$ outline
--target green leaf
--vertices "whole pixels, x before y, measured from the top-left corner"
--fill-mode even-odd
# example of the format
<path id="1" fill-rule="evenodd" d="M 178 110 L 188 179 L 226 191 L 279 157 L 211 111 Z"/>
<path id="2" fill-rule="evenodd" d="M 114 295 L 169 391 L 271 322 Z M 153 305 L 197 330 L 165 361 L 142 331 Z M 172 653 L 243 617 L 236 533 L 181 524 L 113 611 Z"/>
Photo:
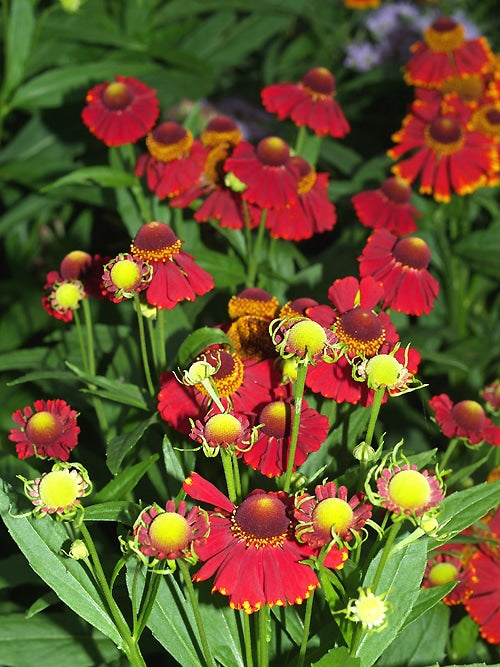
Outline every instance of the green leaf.
<path id="1" fill-rule="evenodd" d="M 403 627 L 405 627 L 419 618 L 423 614 L 430 610 L 434 606 L 440 602 L 444 597 L 452 591 L 456 584 L 456 582 L 450 582 L 442 585 L 429 588 L 421 588 L 418 592 L 418 594 L 410 612 L 405 620 Z"/>
<path id="2" fill-rule="evenodd" d="M 387 618 L 388 622 L 386 628 L 378 632 L 364 633 L 355 655 L 361 659 L 361 667 L 371 667 L 398 635 L 419 594 L 420 586 L 427 562 L 427 538 L 421 538 L 405 547 L 395 551 L 390 557 L 384 567 L 375 593 L 380 594 L 387 593 L 385 599 L 390 605 Z M 383 552 L 379 552 L 376 557 L 370 564 L 363 582 L 365 588 L 370 586 Z"/>
<path id="3" fill-rule="evenodd" d="M 140 510 L 139 505 L 125 501 L 112 501 L 110 502 L 102 502 L 98 504 L 90 505 L 85 507 L 85 522 L 100 521 L 119 522 L 131 527 L 135 521 Z"/>
<path id="4" fill-rule="evenodd" d="M 103 389 L 102 391 L 92 389 L 82 390 L 83 391 L 106 398 L 106 399 L 134 407 L 144 410 L 148 410 L 148 406 L 142 397 L 141 389 L 135 385 L 116 380 L 109 379 L 103 376 L 95 376 L 89 375 L 71 363 L 66 362 L 66 366 L 78 377 L 89 386 L 96 386 Z"/>
<path id="5" fill-rule="evenodd" d="M 92 579 L 88 575 L 81 563 L 61 555 L 61 551 L 68 543 L 68 534 L 63 524 L 48 516 L 36 519 L 31 516 L 24 517 L 11 514 L 13 490 L 4 482 L 0 482 L 0 513 L 12 537 L 28 560 L 32 568 L 46 584 L 52 588 L 63 602 L 76 613 L 119 645 L 120 636 L 113 622 L 110 618 Z"/>
<path id="6" fill-rule="evenodd" d="M 6 55 L 5 75 L 2 92 L 4 99 L 22 82 L 24 75 L 27 61 L 31 52 L 33 35 L 35 28 L 35 18 L 30 0 L 16 0 L 10 3 L 10 15 L 8 15 L 8 19 L 6 39 Z"/>
<path id="7" fill-rule="evenodd" d="M 167 435 L 164 435 L 163 442 L 163 454 L 165 466 L 165 469 L 169 477 L 172 477 L 181 486 L 187 475 L 180 462 L 177 454 L 173 447 L 171 442 Z"/>
<path id="8" fill-rule="evenodd" d="M 454 250 L 458 256 L 467 261 L 475 271 L 493 277 L 496 281 L 498 278 L 498 258 L 500 254 L 500 226 L 496 225 L 487 229 L 475 231 L 463 238 L 454 246 Z"/>
<path id="9" fill-rule="evenodd" d="M 177 356 L 178 366 L 183 370 L 188 368 L 200 352 L 212 345 L 229 345 L 232 350 L 232 345 L 226 334 L 222 330 L 209 327 L 203 327 L 196 330 L 185 339 L 179 348 Z"/>
<path id="10" fill-rule="evenodd" d="M 139 423 L 131 432 L 116 436 L 111 440 L 107 448 L 107 464 L 110 471 L 114 474 L 118 473 L 124 459 L 142 437 L 147 429 L 153 424 L 158 421 L 158 415 L 156 413 L 147 419 Z"/>
<path id="11" fill-rule="evenodd" d="M 126 186 L 131 187 L 136 184 L 136 177 L 132 174 L 112 167 L 104 166 L 96 167 L 83 167 L 63 176 L 52 183 L 42 188 L 42 192 L 46 192 L 59 187 L 69 185 L 98 185 L 102 187 L 111 187 Z"/>
<path id="12" fill-rule="evenodd" d="M 438 520 L 441 528 L 440 532 L 449 539 L 482 518 L 492 509 L 498 505 L 500 494 L 500 479 L 494 482 L 479 484 L 467 489 L 455 492 L 448 496 L 441 502 Z M 443 541 L 431 540 L 429 544 L 430 549 L 436 548 Z"/>
<path id="13" fill-rule="evenodd" d="M 160 454 L 154 454 L 153 456 L 130 467 L 121 472 L 114 478 L 102 489 L 94 496 L 93 500 L 98 503 L 118 500 L 122 500 L 128 493 L 133 490 L 139 481 L 151 466 L 158 460 Z"/>
<path id="14" fill-rule="evenodd" d="M 403 665 L 410 667 L 419 667 L 423 665 L 441 664 L 445 654 L 445 649 L 448 636 L 448 629 L 450 610 L 446 605 L 442 604 L 432 608 L 425 614 L 401 631 L 390 646 L 384 652 L 377 663 L 377 667 L 399 667 Z"/>
<path id="15" fill-rule="evenodd" d="M 57 664 L 71 665 L 71 667 L 92 667 L 98 664 L 109 663 L 120 658 L 120 653 L 114 644 L 99 632 L 88 627 L 79 619 L 66 613 L 53 613 L 39 614 L 28 619 L 24 614 L 14 613 L 0 614 L 0 653 L 4 667 L 33 667 L 34 663 L 38 667 L 53 667 L 61 659 Z"/>
<path id="16" fill-rule="evenodd" d="M 312 663 L 311 667 L 361 667 L 361 661 L 359 658 L 351 656 L 348 649 L 345 647 L 340 647 L 329 650 L 319 661 Z"/>
<path id="17" fill-rule="evenodd" d="M 454 628 L 451 637 L 451 655 L 454 660 L 460 659 L 466 656 L 473 648 L 479 634 L 479 629 L 477 624 L 470 616 L 466 615 L 461 619 Z"/>

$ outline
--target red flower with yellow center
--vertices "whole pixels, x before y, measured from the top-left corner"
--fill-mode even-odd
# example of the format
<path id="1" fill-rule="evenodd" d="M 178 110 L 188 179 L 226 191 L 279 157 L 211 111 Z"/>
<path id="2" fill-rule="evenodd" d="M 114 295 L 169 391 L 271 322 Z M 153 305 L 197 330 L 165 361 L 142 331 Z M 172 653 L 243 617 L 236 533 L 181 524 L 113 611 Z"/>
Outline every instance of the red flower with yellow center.
<path id="1" fill-rule="evenodd" d="M 301 545 L 295 540 L 292 516 L 293 499 L 284 492 L 253 491 L 240 505 L 236 506 L 214 486 L 195 472 L 184 481 L 183 487 L 187 494 L 196 500 L 214 505 L 216 509 L 209 512 L 210 532 L 206 542 L 197 549 L 199 559 L 204 563 L 193 577 L 193 581 L 203 581 L 215 575 L 212 591 L 216 590 L 228 597 L 230 607 L 251 614 L 266 605 L 270 606 L 302 603 L 319 584 L 313 569 L 309 565 L 299 562 L 311 555 L 311 550 L 305 545 Z"/>
<path id="2" fill-rule="evenodd" d="M 411 113 L 405 117 L 401 130 L 394 134 L 392 138 L 398 145 L 388 151 L 390 157 L 397 159 L 411 151 L 412 155 L 393 165 L 392 170 L 395 174 L 411 183 L 420 177 L 419 191 L 423 194 L 431 194 L 436 201 L 449 202 L 452 190 L 460 195 L 470 194 L 479 187 L 487 185 L 498 171 L 498 156 L 493 139 L 480 132 L 469 130 L 467 125 L 457 116 L 451 113 L 438 114 L 434 108 L 421 106 L 417 115 Z"/>
<path id="3" fill-rule="evenodd" d="M 492 423 L 486 416 L 484 410 L 480 404 L 472 400 L 465 400 L 455 404 L 451 400 L 445 393 L 431 398 L 429 404 L 435 413 L 435 418 L 439 424 L 444 435 L 448 438 L 462 438 L 472 445 L 476 445 L 484 441 L 491 445 L 500 446 L 500 428 Z"/>
<path id="4" fill-rule="evenodd" d="M 188 513 L 186 503 L 180 500 L 177 509 L 173 500 L 168 500 L 164 510 L 155 503 L 143 510 L 134 525 L 133 532 L 134 539 L 131 544 L 134 550 L 158 561 L 167 559 L 171 560 L 182 558 L 196 563 L 196 552 L 198 545 L 203 544 L 209 532 L 209 525 L 207 513 L 194 506 Z"/>
<path id="5" fill-rule="evenodd" d="M 423 216 L 411 203 L 412 190 L 406 181 L 397 177 L 388 177 L 378 189 L 360 192 L 353 196 L 351 200 L 358 218 L 363 225 L 376 229 L 383 228 L 397 235 L 402 235 L 413 232 L 418 228 L 415 219 Z"/>
<path id="6" fill-rule="evenodd" d="M 389 352 L 400 339 L 386 312 L 375 313 L 374 309 L 384 296 L 383 287 L 370 276 L 358 280 L 354 276 L 336 280 L 329 289 L 328 296 L 334 307 L 323 305 L 309 308 L 307 312 L 309 317 L 326 327 L 332 329 L 343 349 L 343 354 L 335 363 L 319 362 L 307 370 L 306 383 L 309 388 L 339 403 L 346 401 L 354 404 L 360 402 L 365 406 L 371 404 L 373 397 L 373 390 L 366 385 L 353 379 L 351 361 L 357 357 L 371 357 L 376 354 Z"/>
<path id="7" fill-rule="evenodd" d="M 482 74 L 490 68 L 493 62 L 494 56 L 485 36 L 470 40 L 465 40 L 465 29 L 461 24 L 449 17 L 439 17 L 424 32 L 424 41 L 420 41 L 414 44 L 411 49 L 413 54 L 406 66 L 405 79 L 408 84 L 432 87 L 439 87 L 442 82 L 450 77 L 478 74 Z"/>
<path id="8" fill-rule="evenodd" d="M 217 115 L 209 121 L 202 133 L 200 138 L 203 145 L 212 148 L 221 144 L 234 146 L 242 140 L 242 131 L 236 123 L 231 117 L 223 115 Z"/>
<path id="9" fill-rule="evenodd" d="M 145 291 L 147 302 L 158 309 L 172 309 L 181 301 L 185 300 L 192 301 L 197 297 L 210 291 L 214 286 L 213 277 L 197 265 L 192 256 L 181 249 L 182 242 L 175 235 L 169 226 L 161 222 L 150 222 L 141 227 L 131 245 L 131 255 L 136 259 L 150 264 L 153 270 L 152 277 Z"/>
<path id="10" fill-rule="evenodd" d="M 272 237 L 298 241 L 310 238 L 316 233 L 331 231 L 336 224 L 337 218 L 335 206 L 328 197 L 328 173 L 316 173 L 315 169 L 305 160 L 299 156 L 294 156 L 289 160 L 297 169 L 299 177 L 297 184 L 298 200 L 286 208 L 270 209 L 267 214 L 266 225 Z"/>
<path id="11" fill-rule="evenodd" d="M 63 399 L 34 401 L 34 409 L 29 406 L 12 414 L 12 419 L 19 426 L 10 431 L 9 439 L 16 443 L 16 453 L 21 460 L 35 455 L 40 458 L 52 458 L 67 462 L 71 451 L 78 443 L 78 436 L 80 429 L 76 422 L 77 414 Z"/>
<path id="12" fill-rule="evenodd" d="M 194 185 L 202 174 L 208 150 L 198 140 L 194 140 L 191 132 L 178 123 L 169 120 L 157 126 L 146 138 L 146 142 L 149 153 L 141 155 L 137 160 L 134 173 L 139 177 L 146 175 L 146 181 L 149 188 L 160 199 L 178 195 Z"/>
<path id="13" fill-rule="evenodd" d="M 65 322 L 69 322 L 73 321 L 74 315 L 74 311 L 78 309 L 81 301 L 87 297 L 82 283 L 78 280 L 56 280 L 53 282 L 49 282 L 44 286 L 50 288 L 50 292 L 42 297 L 42 305 L 49 315 Z M 57 272 L 52 272 L 48 275 L 49 281 L 56 276 Z"/>
<path id="14" fill-rule="evenodd" d="M 201 420 L 193 421 L 191 431 L 189 435 L 190 438 L 202 444 L 204 451 L 207 456 L 216 456 L 221 447 L 225 449 L 230 447 L 238 451 L 248 448 L 252 440 L 252 434 L 248 419 L 243 415 L 236 415 L 229 413 L 214 413 L 210 412 Z"/>
<path id="15" fill-rule="evenodd" d="M 116 76 L 114 81 L 97 85 L 88 92 L 86 98 L 87 104 L 82 111 L 82 119 L 84 123 L 94 135 L 108 146 L 117 146 L 134 142 L 143 137 L 151 130 L 159 115 L 159 103 L 154 90 L 133 77 Z"/>
<path id="16" fill-rule="evenodd" d="M 467 567 L 468 561 L 464 551 L 462 555 L 461 545 L 457 544 L 450 544 L 438 547 L 433 553 L 429 559 L 424 575 L 422 583 L 422 588 L 429 588 L 451 582 L 457 582 L 457 584 L 450 593 L 443 598 L 443 602 L 448 605 L 454 605 L 462 603 L 471 595 L 470 569 Z"/>
<path id="17" fill-rule="evenodd" d="M 439 290 L 439 283 L 427 270 L 430 260 L 430 250 L 426 242 L 417 237 L 407 237 L 399 239 L 388 231 L 384 229 L 378 229 L 370 236 L 359 260 L 361 277 L 371 276 L 377 281 L 382 283 L 385 295 L 382 304 L 382 308 L 388 308 L 412 315 L 420 315 L 431 311 Z"/>
<path id="18" fill-rule="evenodd" d="M 220 347 L 212 347 L 198 355 L 197 359 L 205 361 L 217 370 L 211 377 L 218 395 L 224 407 L 231 408 L 235 413 L 249 415 L 257 413 L 258 406 L 272 399 L 274 388 L 279 386 L 281 378 L 279 371 L 275 368 L 273 359 L 267 359 L 262 361 L 244 360 L 238 355 Z M 172 371 L 166 371 L 160 378 L 161 387 L 158 397 L 158 409 L 162 418 L 175 429 L 186 434 L 191 430 L 190 420 L 203 419 L 211 404 L 211 400 L 201 383 L 193 386 L 186 386 L 180 382 Z"/>
<path id="19" fill-rule="evenodd" d="M 336 83 L 333 74 L 327 69 L 322 66 L 309 70 L 302 78 L 299 84 L 283 82 L 271 85 L 264 88 L 261 92 L 262 102 L 267 111 L 277 114 L 280 121 L 289 118 L 299 127 L 306 126 L 319 136 L 329 135 L 338 138 L 343 137 L 350 131 L 350 127 L 335 97 L 336 93 Z"/>
<path id="20" fill-rule="evenodd" d="M 298 523 L 296 533 L 299 540 L 313 547 L 320 548 L 330 543 L 334 538 L 347 543 L 358 536 L 366 521 L 371 518 L 372 505 L 364 500 L 364 494 L 355 494 L 348 500 L 348 489 L 344 486 L 337 487 L 334 482 L 326 482 L 315 487 L 315 495 L 304 494 L 296 497 L 294 516 Z"/>
<path id="21" fill-rule="evenodd" d="M 291 399 L 285 399 L 266 403 L 254 421 L 254 425 L 258 426 L 257 437 L 251 448 L 244 451 L 242 455 L 244 462 L 255 470 L 259 470 L 264 475 L 268 477 L 278 477 L 287 469 L 291 440 L 292 426 L 294 417 L 293 406 Z M 329 425 L 327 418 L 308 406 L 306 402 L 302 400 L 297 448 L 293 465 L 293 471 L 303 464 L 311 452 L 318 450 L 328 435 Z"/>
<path id="22" fill-rule="evenodd" d="M 286 142 L 279 137 L 273 136 L 262 139 L 255 147 L 247 141 L 240 142 L 235 148 L 232 154 L 224 163 L 224 170 L 228 173 L 232 174 L 239 180 L 243 199 L 264 209 L 285 207 L 297 201 L 297 186 L 298 172 L 290 158 L 290 150 Z"/>
<path id="23" fill-rule="evenodd" d="M 381 506 L 386 508 L 394 514 L 405 514 L 409 516 L 420 516 L 431 509 L 436 507 L 444 498 L 444 491 L 439 481 L 434 474 L 426 470 L 420 473 L 416 465 L 406 465 L 400 466 L 394 465 L 389 468 L 384 468 L 377 480 L 377 488 Z"/>

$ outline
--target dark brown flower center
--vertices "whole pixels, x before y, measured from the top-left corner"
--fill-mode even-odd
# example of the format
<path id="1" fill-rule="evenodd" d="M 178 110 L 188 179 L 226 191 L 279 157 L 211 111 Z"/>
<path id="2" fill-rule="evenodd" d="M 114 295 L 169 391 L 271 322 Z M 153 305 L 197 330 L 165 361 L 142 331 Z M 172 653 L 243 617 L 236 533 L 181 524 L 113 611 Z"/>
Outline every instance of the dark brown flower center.
<path id="1" fill-rule="evenodd" d="M 244 366 L 242 361 L 236 354 L 232 354 L 222 349 L 212 349 L 199 356 L 198 359 L 205 359 L 207 363 L 218 369 L 212 377 L 220 397 L 226 397 L 233 394 L 238 390 L 242 383 L 244 378 Z M 200 383 L 195 386 L 202 393 L 207 394 L 206 390 Z"/>
<path id="2" fill-rule="evenodd" d="M 310 70 L 302 77 L 302 84 L 314 93 L 324 96 L 332 96 L 335 90 L 335 78 L 329 70 L 323 67 L 318 67 Z"/>
<path id="3" fill-rule="evenodd" d="M 259 142 L 256 148 L 256 156 L 265 166 L 276 167 L 285 165 L 290 156 L 289 147 L 280 137 L 267 137 Z"/>
<path id="4" fill-rule="evenodd" d="M 204 146 L 214 147 L 222 143 L 227 143 L 235 146 L 242 138 L 242 133 L 240 129 L 233 119 L 228 116 L 220 115 L 211 119 L 201 134 L 201 140 Z"/>
<path id="5" fill-rule="evenodd" d="M 458 122 L 451 118 L 446 117 L 444 118 L 436 118 L 431 122 L 429 131 L 432 138 L 436 141 L 442 144 L 450 144 L 459 141 L 462 135 L 462 130 Z"/>
<path id="6" fill-rule="evenodd" d="M 358 307 L 344 313 L 337 318 L 334 327 L 334 331 L 339 341 L 347 347 L 349 353 L 356 355 L 362 355 L 369 356 L 375 354 L 385 340 L 385 331 L 376 314 L 369 309 Z"/>
<path id="7" fill-rule="evenodd" d="M 387 198 L 397 204 L 405 204 L 409 202 L 411 197 L 412 191 L 407 182 L 400 178 L 396 177 L 391 177 L 382 182 L 381 189 Z"/>
<path id="8" fill-rule="evenodd" d="M 481 431 L 485 425 L 486 417 L 483 408 L 475 401 L 469 400 L 465 400 L 458 403 L 452 408 L 451 413 L 453 418 L 458 425 L 467 430 L 474 431 Z"/>
<path id="9" fill-rule="evenodd" d="M 493 125 L 500 125 L 500 109 L 491 107 L 493 108 L 488 109 L 488 110 L 485 115 L 489 123 Z"/>
<path id="10" fill-rule="evenodd" d="M 447 32 L 452 30 L 458 25 L 456 21 L 451 18 L 442 16 L 435 20 L 432 24 L 432 29 L 438 32 Z"/>
<path id="11" fill-rule="evenodd" d="M 260 414 L 259 420 L 259 424 L 263 424 L 262 430 L 267 436 L 281 439 L 291 434 L 291 421 L 292 413 L 290 404 L 282 401 L 276 401 L 268 404 L 264 407 Z"/>
<path id="12" fill-rule="evenodd" d="M 26 425 L 25 432 L 28 440 L 36 446 L 44 446 L 55 443 L 62 433 L 63 429 L 63 425 L 57 416 L 47 411 L 41 411 L 32 415 L 29 419 Z"/>
<path id="13" fill-rule="evenodd" d="M 236 509 L 233 516 L 232 529 L 236 536 L 244 539 L 247 545 L 260 546 L 272 546 L 282 541 L 286 536 L 290 523 L 286 513 L 286 507 L 277 496 L 270 493 L 256 492 L 244 500 Z"/>
<path id="14" fill-rule="evenodd" d="M 125 82 L 112 82 L 102 91 L 101 99 L 104 105 L 108 108 L 115 111 L 122 110 L 128 107 L 134 98 L 134 94 L 131 88 Z"/>
<path id="15" fill-rule="evenodd" d="M 444 53 L 453 51 L 458 48 L 464 43 L 465 35 L 464 27 L 459 23 L 448 17 L 440 17 L 429 26 L 424 32 L 425 41 L 432 50 L 438 53 Z"/>
<path id="16" fill-rule="evenodd" d="M 131 247 L 131 253 L 134 257 L 142 260 L 151 262 L 166 261 L 179 252 L 181 244 L 170 227 L 164 223 L 160 222 L 150 222 L 142 226 L 138 231 L 136 237 L 132 242 Z"/>
<path id="17" fill-rule="evenodd" d="M 228 310 L 230 318 L 233 319 L 246 315 L 253 315 L 263 317 L 273 318 L 278 310 L 279 304 L 278 300 L 263 289 L 257 288 L 249 288 L 244 290 L 237 295 L 232 297 L 228 304 Z"/>
<path id="18" fill-rule="evenodd" d="M 61 275 L 64 280 L 71 280 L 78 279 L 89 269 L 92 262 L 92 258 L 90 254 L 86 252 L 78 250 L 74 250 L 66 255 L 61 262 L 60 267 L 60 271 Z"/>
<path id="19" fill-rule="evenodd" d="M 416 269 L 423 269 L 428 267 L 431 255 L 428 245 L 421 239 L 417 237 L 407 237 L 397 241 L 393 250 L 393 255 L 397 261 L 406 266 Z"/>

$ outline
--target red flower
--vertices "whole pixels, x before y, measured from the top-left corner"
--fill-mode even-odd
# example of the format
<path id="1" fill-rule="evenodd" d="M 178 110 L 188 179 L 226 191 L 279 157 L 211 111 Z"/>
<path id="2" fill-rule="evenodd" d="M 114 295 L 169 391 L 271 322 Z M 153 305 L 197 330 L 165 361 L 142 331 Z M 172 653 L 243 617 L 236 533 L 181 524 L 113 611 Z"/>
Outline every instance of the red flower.
<path id="1" fill-rule="evenodd" d="M 218 370 L 211 377 L 219 397 L 224 405 L 231 408 L 237 413 L 248 415 L 256 414 L 260 405 L 273 399 L 273 388 L 278 386 L 281 379 L 272 359 L 258 361 L 244 360 L 236 354 L 219 347 L 211 347 L 196 358 L 204 360 Z M 201 383 L 190 386 L 186 386 L 180 382 L 172 371 L 166 371 L 160 378 L 161 387 L 158 397 L 158 409 L 162 418 L 171 426 L 182 433 L 189 433 L 191 429 L 190 419 L 196 420 L 204 418 L 212 401 Z"/>
<path id="2" fill-rule="evenodd" d="M 193 581 L 204 581 L 215 574 L 213 588 L 229 598 L 230 607 L 250 614 L 267 605 L 301 604 L 319 584 L 313 569 L 309 565 L 299 562 L 311 555 L 311 549 L 295 541 L 292 518 L 293 498 L 283 492 L 254 491 L 237 507 L 214 486 L 194 472 L 184 481 L 183 487 L 187 494 L 199 501 L 205 502 L 215 506 L 215 510 L 209 512 L 210 532 L 204 545 L 200 545 L 197 551 L 199 558 L 204 564 L 193 577 Z"/>
<path id="3" fill-rule="evenodd" d="M 242 192 L 243 199 L 264 209 L 275 207 L 285 207 L 297 201 L 297 188 L 298 172 L 290 158 L 290 150 L 285 141 L 278 137 L 267 137 L 259 142 L 256 147 L 245 141 L 240 142 L 235 148 L 232 154 L 224 163 L 224 170 L 232 174 L 241 182 L 238 187 Z"/>
<path id="4" fill-rule="evenodd" d="M 394 134 L 392 138 L 398 145 L 387 152 L 390 157 L 396 159 L 409 152 L 413 154 L 392 167 L 395 174 L 411 183 L 420 177 L 420 193 L 430 194 L 438 201 L 449 202 L 452 190 L 460 195 L 470 194 L 479 187 L 487 185 L 494 181 L 498 170 L 498 159 L 494 139 L 474 130 L 469 130 L 466 122 L 453 112 L 436 112 L 436 107 L 423 105 L 418 108 L 418 115 L 411 113 L 405 117 L 401 130 Z"/>
<path id="5" fill-rule="evenodd" d="M 297 241 L 310 238 L 316 233 L 320 233 L 332 230 L 337 220 L 335 205 L 328 199 L 328 173 L 316 173 L 315 169 L 305 160 L 297 155 L 290 160 L 297 169 L 299 176 L 297 187 L 298 201 L 285 208 L 273 209 L 268 210 L 266 220 L 266 228 L 270 230 L 270 235 L 275 238 Z"/>
<path id="6" fill-rule="evenodd" d="M 272 296 L 262 289 L 258 288 L 248 288 L 236 295 L 231 297 L 228 304 L 228 311 L 231 323 L 222 326 L 233 345 L 235 352 L 243 358 L 259 360 L 266 358 L 276 358 L 276 353 L 269 331 L 269 325 L 276 316 L 279 309 L 279 303 L 276 297 Z"/>
<path id="7" fill-rule="evenodd" d="M 261 95 L 264 107 L 270 112 L 277 114 L 279 119 L 291 118 L 297 126 L 306 126 L 319 136 L 330 135 L 337 138 L 344 137 L 351 129 L 338 103 L 335 98 L 336 90 L 335 78 L 329 70 L 323 67 L 318 67 L 310 70 L 304 75 L 300 83 L 278 83 L 266 87 L 261 91 Z"/>
<path id="8" fill-rule="evenodd" d="M 378 189 L 361 192 L 353 196 L 351 200 L 360 221 L 363 225 L 376 229 L 383 228 L 398 235 L 402 235 L 413 232 L 418 228 L 414 218 L 419 218 L 423 215 L 410 203 L 412 191 L 407 182 L 397 177 L 390 177 L 384 181 Z"/>
<path id="9" fill-rule="evenodd" d="M 41 458 L 50 458 L 68 461 L 71 450 L 78 444 L 78 436 L 80 429 L 76 424 L 77 412 L 61 399 L 34 401 L 34 410 L 29 406 L 12 414 L 12 418 L 18 426 L 10 431 L 9 439 L 16 443 L 16 451 L 19 458 L 23 459 L 33 456 Z"/>
<path id="10" fill-rule="evenodd" d="M 383 287 L 369 276 L 358 281 L 354 276 L 336 280 L 329 289 L 328 296 L 334 307 L 324 305 L 308 308 L 307 313 L 310 318 L 332 329 L 344 349 L 344 354 L 334 363 L 321 362 L 309 367 L 306 379 L 307 387 L 339 403 L 346 401 L 354 404 L 360 402 L 365 406 L 371 403 L 374 391 L 368 388 L 366 384 L 353 379 L 351 361 L 357 357 L 371 357 L 378 353 L 387 353 L 393 348 L 399 337 L 386 312 L 375 313 L 373 309 L 384 296 Z M 409 368 L 410 372 L 414 372 L 413 368 Z"/>
<path id="11" fill-rule="evenodd" d="M 249 448 L 243 451 L 242 457 L 245 463 L 268 477 L 279 477 L 287 468 L 291 439 L 292 425 L 294 417 L 293 405 L 291 399 L 286 399 L 266 403 L 255 420 L 254 426 L 259 426 L 256 442 Z M 303 464 L 311 452 L 318 450 L 328 435 L 329 425 L 327 417 L 308 407 L 307 403 L 303 400 L 301 410 L 297 448 L 294 460 L 293 470 Z"/>
<path id="12" fill-rule="evenodd" d="M 449 17 L 438 17 L 424 32 L 424 41 L 419 41 L 412 46 L 413 55 L 406 65 L 405 79 L 408 84 L 437 87 L 445 80 L 457 76 L 463 76 L 483 73 L 491 67 L 494 57 L 486 38 L 482 37 L 470 40 L 465 40 L 465 29 L 461 24 Z"/>
<path id="13" fill-rule="evenodd" d="M 447 544 L 437 548 L 429 559 L 424 575 L 422 583 L 422 588 L 430 588 L 454 581 L 458 583 L 453 590 L 443 598 L 443 602 L 448 605 L 456 605 L 464 602 L 471 595 L 471 580 L 470 569 L 467 567 L 468 563 L 468 559 L 462 545 L 456 544 Z"/>
<path id="14" fill-rule="evenodd" d="M 382 284 L 385 294 L 382 307 L 392 309 L 412 315 L 420 315 L 431 311 L 439 290 L 439 283 L 427 270 L 430 260 L 430 250 L 426 242 L 417 237 L 407 237 L 399 239 L 388 231 L 384 229 L 378 229 L 370 236 L 359 260 L 360 264 L 360 276 L 364 277 L 369 275 Z"/>
<path id="15" fill-rule="evenodd" d="M 486 403 L 488 409 L 492 411 L 493 413 L 497 413 L 500 409 L 500 380 L 496 380 L 491 384 L 485 387 L 481 392 L 481 396 Z"/>
<path id="16" fill-rule="evenodd" d="M 87 93 L 86 100 L 87 104 L 82 111 L 82 119 L 84 123 L 94 135 L 108 146 L 118 146 L 123 144 L 132 143 L 143 137 L 150 131 L 159 115 L 159 103 L 156 97 L 156 91 L 133 77 L 116 76 L 115 81 L 103 83 L 96 86 Z"/>
<path id="17" fill-rule="evenodd" d="M 430 407 L 435 411 L 435 417 L 440 426 L 443 433 L 447 438 L 461 438 L 466 440 L 472 445 L 476 445 L 484 441 L 491 445 L 500 446 L 500 427 L 496 426 L 487 418 L 483 409 L 475 400 L 465 400 L 455 404 L 451 400 L 445 393 L 431 398 L 429 402 Z"/>
<path id="18" fill-rule="evenodd" d="M 367 520 L 371 518 L 372 508 L 371 504 L 364 501 L 364 493 L 354 494 L 348 501 L 348 489 L 344 486 L 337 487 L 334 482 L 325 482 L 315 487 L 315 495 L 304 494 L 297 497 L 295 501 L 295 510 L 294 514 L 298 524 L 296 531 L 299 540 L 319 548 L 330 543 L 332 539 L 337 538 L 346 542 L 350 541 L 358 535 Z"/>
<path id="19" fill-rule="evenodd" d="M 47 282 L 44 287 L 50 291 L 42 297 L 42 305 L 49 315 L 57 319 L 67 322 L 73 321 L 74 315 L 74 311 L 78 309 L 81 301 L 87 297 L 82 283 L 78 280 L 60 280 L 58 272 L 52 271 L 47 276 Z"/>
<path id="20" fill-rule="evenodd" d="M 148 303 L 160 310 L 165 308 L 172 309 L 181 301 L 185 300 L 192 301 L 197 297 L 210 291 L 214 287 L 213 277 L 198 266 L 191 255 L 181 250 L 182 241 L 177 238 L 169 226 L 161 222 L 151 222 L 144 225 L 139 229 L 135 238 L 132 242 L 130 251 L 134 258 L 144 261 L 153 266 L 153 276 L 145 292 Z"/>
<path id="21" fill-rule="evenodd" d="M 147 136 L 146 141 L 149 153 L 141 155 L 138 159 L 135 168 L 135 173 L 139 178 L 145 174 L 148 187 L 160 199 L 175 196 L 191 187 L 197 182 L 203 171 L 205 160 L 208 150 L 197 140 L 193 140 L 192 133 L 181 125 L 173 121 L 168 121 L 159 125 Z"/>
<path id="22" fill-rule="evenodd" d="M 464 603 L 466 609 L 472 619 L 478 623 L 480 632 L 483 638 L 491 644 L 500 644 L 500 557 L 498 553 L 494 553 L 489 550 L 475 552 L 470 562 L 470 566 L 472 582 L 471 586 L 472 592 Z M 500 539 L 500 535 L 498 533 L 495 538 Z"/>

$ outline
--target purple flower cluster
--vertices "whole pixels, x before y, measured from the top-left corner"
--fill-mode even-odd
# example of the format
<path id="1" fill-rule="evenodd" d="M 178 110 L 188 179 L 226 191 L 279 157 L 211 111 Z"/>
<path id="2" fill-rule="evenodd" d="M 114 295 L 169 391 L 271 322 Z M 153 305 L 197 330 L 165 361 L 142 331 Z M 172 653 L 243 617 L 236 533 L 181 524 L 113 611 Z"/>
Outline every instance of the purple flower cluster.
<path id="1" fill-rule="evenodd" d="M 411 45 L 422 38 L 423 33 L 430 23 L 436 19 L 439 13 L 436 9 L 423 12 L 414 4 L 407 2 L 393 2 L 368 13 L 364 16 L 362 27 L 366 37 L 365 42 L 358 37 L 346 47 L 344 65 L 349 68 L 361 72 L 369 72 L 373 67 L 391 63 L 402 64 L 409 59 Z M 464 26 L 467 39 L 472 39 L 480 35 L 480 31 L 465 15 L 462 11 L 457 11 L 451 16 Z"/>

